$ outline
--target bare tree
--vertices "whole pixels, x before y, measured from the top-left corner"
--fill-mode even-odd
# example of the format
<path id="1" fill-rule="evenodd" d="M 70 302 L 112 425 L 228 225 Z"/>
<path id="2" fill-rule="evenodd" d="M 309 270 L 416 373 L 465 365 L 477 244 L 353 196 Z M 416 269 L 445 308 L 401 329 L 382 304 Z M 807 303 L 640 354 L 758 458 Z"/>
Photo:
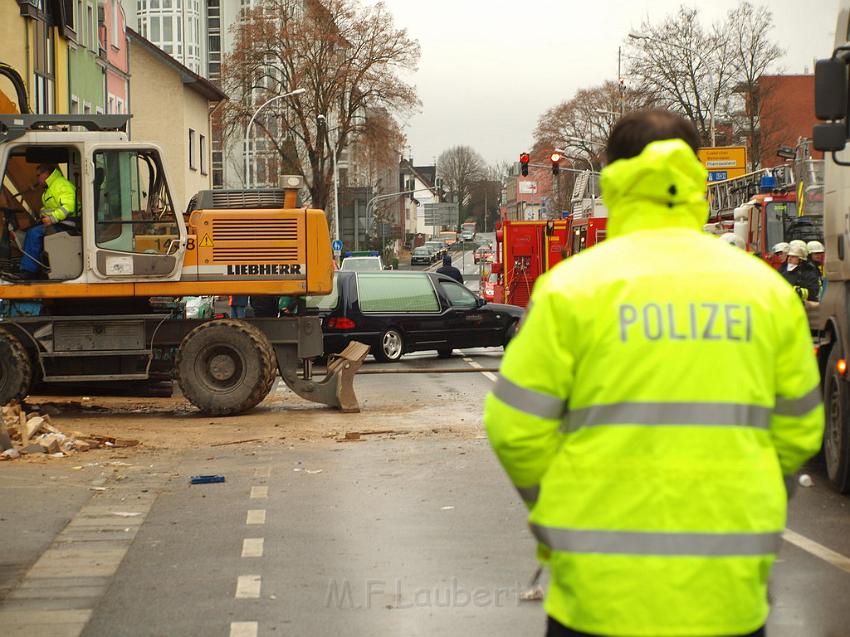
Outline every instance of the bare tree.
<path id="1" fill-rule="evenodd" d="M 443 179 L 443 186 L 459 205 L 461 217 L 464 217 L 470 199 L 472 184 L 484 177 L 486 170 L 486 164 L 480 155 L 474 150 L 467 146 L 457 146 L 444 151 L 439 157 L 437 163 L 437 175 Z"/>
<path id="2" fill-rule="evenodd" d="M 711 113 L 717 113 L 719 105 L 728 103 L 734 84 L 735 69 L 732 38 L 725 23 L 718 23 L 706 29 L 701 25 L 699 9 L 681 6 L 677 13 L 667 16 L 660 24 L 642 23 L 640 30 L 650 38 L 627 42 L 630 73 L 636 79 L 641 90 L 653 98 L 658 105 L 684 114 L 696 124 L 705 144 L 710 140 Z"/>
<path id="3" fill-rule="evenodd" d="M 727 19 L 727 29 L 731 40 L 736 83 L 735 90 L 740 95 L 743 102 L 741 114 L 743 136 L 750 141 L 749 161 L 751 170 L 755 170 L 758 166 L 764 143 L 772 132 L 761 129 L 760 122 L 763 105 L 769 97 L 765 83 L 760 83 L 760 79 L 783 55 L 783 50 L 769 38 L 773 25 L 772 12 L 764 6 L 756 7 L 745 1 L 729 12 Z"/>
<path id="4" fill-rule="evenodd" d="M 622 108 L 625 112 L 642 109 L 652 105 L 652 99 L 642 92 L 626 88 L 621 99 L 619 83 L 607 81 L 600 86 L 579 90 L 573 98 L 547 110 L 539 119 L 534 137 L 535 155 L 541 154 L 544 161 L 555 147 L 572 151 L 577 155 L 587 157 L 597 166 L 600 162 L 605 143 Z"/>
<path id="5" fill-rule="evenodd" d="M 222 83 L 231 100 L 225 106 L 223 125 L 225 137 L 239 141 L 245 133 L 246 125 L 261 103 L 297 88 L 306 92 L 298 98 L 282 98 L 271 104 L 256 121 L 252 136 L 263 140 L 273 161 L 268 170 L 293 170 L 304 176 L 314 206 L 326 208 L 331 190 L 333 170 L 332 149 L 338 153 L 364 130 L 366 108 L 383 107 L 392 112 L 405 112 L 418 105 L 414 88 L 399 76 L 399 71 L 415 69 L 419 56 L 419 45 L 397 26 L 383 2 L 365 5 L 358 0 L 262 0 L 262 4 L 254 9 L 245 9 L 241 19 L 234 27 L 234 49 L 225 59 L 222 70 Z"/>

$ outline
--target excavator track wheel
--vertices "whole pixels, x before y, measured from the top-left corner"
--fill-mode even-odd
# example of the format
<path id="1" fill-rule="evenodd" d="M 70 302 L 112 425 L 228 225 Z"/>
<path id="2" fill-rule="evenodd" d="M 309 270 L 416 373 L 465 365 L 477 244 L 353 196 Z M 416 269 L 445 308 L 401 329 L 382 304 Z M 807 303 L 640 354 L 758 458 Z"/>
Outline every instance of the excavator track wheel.
<path id="1" fill-rule="evenodd" d="M 21 399 L 28 394 L 32 381 L 32 366 L 30 357 L 21 343 L 14 335 L 0 328 L 0 404 L 5 404 L 14 399 Z"/>
<path id="2" fill-rule="evenodd" d="M 235 415 L 253 408 L 267 396 L 276 378 L 277 368 L 275 352 L 265 335 L 255 326 L 236 320 L 225 319 L 206 322 L 201 324 L 184 337 L 177 354 L 177 370 L 179 386 L 185 397 L 203 413 L 213 415 Z"/>

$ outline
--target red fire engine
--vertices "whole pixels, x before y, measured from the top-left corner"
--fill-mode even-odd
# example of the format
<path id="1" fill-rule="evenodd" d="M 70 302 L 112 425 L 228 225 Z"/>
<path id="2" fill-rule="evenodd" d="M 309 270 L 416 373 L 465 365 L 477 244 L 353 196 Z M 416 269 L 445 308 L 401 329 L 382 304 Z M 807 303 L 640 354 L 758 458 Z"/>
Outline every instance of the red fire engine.
<path id="1" fill-rule="evenodd" d="M 497 280 L 488 282 L 488 287 L 492 286 L 494 302 L 507 303 L 524 307 L 528 304 L 534 284 L 539 276 L 564 259 L 569 253 L 568 242 L 569 224 L 567 220 L 554 220 L 526 221 L 504 221 L 497 224 L 495 261 L 491 266 L 491 272 Z"/>

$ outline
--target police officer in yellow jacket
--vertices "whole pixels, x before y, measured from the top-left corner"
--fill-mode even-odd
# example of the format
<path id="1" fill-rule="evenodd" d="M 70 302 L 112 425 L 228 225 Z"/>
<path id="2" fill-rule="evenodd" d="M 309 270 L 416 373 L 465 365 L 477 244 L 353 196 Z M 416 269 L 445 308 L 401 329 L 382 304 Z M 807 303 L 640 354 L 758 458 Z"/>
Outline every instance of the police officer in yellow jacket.
<path id="1" fill-rule="evenodd" d="M 805 313 L 792 288 L 770 266 L 701 232 L 708 213 L 705 197 L 706 172 L 696 158 L 697 132 L 687 120 L 662 110 L 627 114 L 612 130 L 600 184 L 609 211 L 608 240 L 562 263 L 537 282 L 525 322 L 505 354 L 498 382 L 486 401 L 485 422 L 490 440 L 507 473 L 530 508 L 529 523 L 552 572 L 545 607 L 549 617 L 549 635 L 601 635 L 617 637 L 703 637 L 762 635 L 768 611 L 766 584 L 785 526 L 787 496 L 784 484 L 820 446 L 824 421 L 818 374 Z"/>

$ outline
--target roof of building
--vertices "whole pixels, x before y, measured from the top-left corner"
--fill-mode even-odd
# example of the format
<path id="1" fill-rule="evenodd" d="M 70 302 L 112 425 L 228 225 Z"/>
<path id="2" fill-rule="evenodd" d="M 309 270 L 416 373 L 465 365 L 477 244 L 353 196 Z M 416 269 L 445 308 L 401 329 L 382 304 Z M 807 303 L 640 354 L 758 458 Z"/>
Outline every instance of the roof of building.
<path id="1" fill-rule="evenodd" d="M 436 166 L 413 166 L 411 161 L 403 158 L 400 163 L 400 174 L 412 174 L 421 181 L 428 187 L 434 187 L 436 180 Z"/>
<path id="2" fill-rule="evenodd" d="M 162 50 L 150 41 L 128 26 L 126 30 L 131 44 L 137 44 L 158 59 L 174 69 L 180 74 L 183 84 L 188 86 L 210 101 L 217 102 L 227 100 L 228 96 L 213 83 L 196 73 Z"/>

